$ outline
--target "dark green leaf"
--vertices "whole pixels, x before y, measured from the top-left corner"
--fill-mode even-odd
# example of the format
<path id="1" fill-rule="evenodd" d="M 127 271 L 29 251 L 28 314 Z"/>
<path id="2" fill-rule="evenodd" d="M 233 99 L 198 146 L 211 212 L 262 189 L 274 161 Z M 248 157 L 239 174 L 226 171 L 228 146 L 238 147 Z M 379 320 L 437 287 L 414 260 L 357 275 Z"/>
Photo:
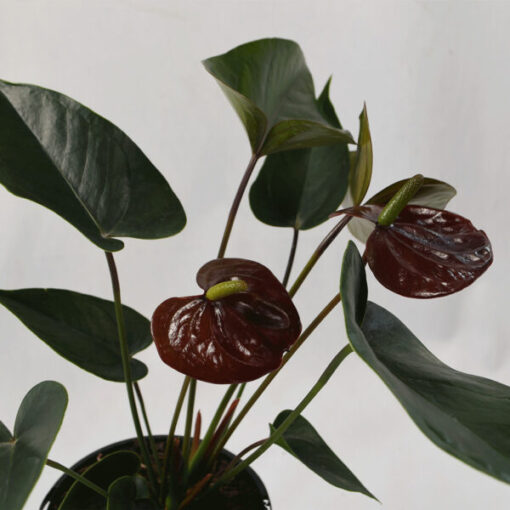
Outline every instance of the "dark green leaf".
<path id="1" fill-rule="evenodd" d="M 162 238 L 176 234 L 184 227 L 186 219 L 182 206 L 164 178 L 135 144 L 117 127 L 74 100 L 62 94 L 32 85 L 21 85 L 0 81 L 0 150 L 2 154 L 0 161 L 0 183 L 15 195 L 32 200 L 54 211 L 72 224 L 93 242 L 104 250 L 113 251 L 121 249 L 124 243 L 113 237 L 132 237 L 146 239 Z"/>
<path id="2" fill-rule="evenodd" d="M 117 328 L 113 302 L 95 297 L 65 290 L 53 289 L 23 289 L 7 291 L 0 289 L 0 302 L 14 314 L 32 331 L 60 355 L 84 369 L 105 379 L 119 382 L 124 380 Z M 129 352 L 133 355 L 150 345 L 152 341 L 149 321 L 133 309 L 123 306 Z M 148 370 L 145 364 L 133 358 L 131 365 L 133 380 L 144 378 Z"/>
<path id="3" fill-rule="evenodd" d="M 148 484 L 148 480 L 139 474 L 135 475 L 137 476 L 132 477 L 135 484 L 136 489 L 137 493 L 137 498 L 141 499 L 145 499 L 150 498 L 150 490 Z"/>
<path id="4" fill-rule="evenodd" d="M 353 205 L 359 205 L 362 201 L 366 194 L 370 184 L 372 174 L 373 156 L 372 144 L 367 112 L 366 105 L 364 107 L 359 117 L 360 122 L 357 151 L 355 157 L 352 154 L 351 159 L 352 165 L 349 180 L 349 187 L 350 203 Z"/>
<path id="5" fill-rule="evenodd" d="M 375 499 L 373 495 L 367 490 L 349 469 L 335 454 L 324 441 L 313 427 L 303 416 L 299 416 L 284 433 L 282 439 L 276 443 L 294 456 L 310 469 L 329 483 L 339 488 L 350 491 L 359 492 Z M 273 429 L 278 428 L 292 411 L 287 410 L 280 413 L 273 424 Z"/>
<path id="6" fill-rule="evenodd" d="M 203 62 L 206 69 L 217 81 L 240 118 L 247 132 L 253 152 L 260 154 L 269 154 L 279 151 L 340 143 L 354 143 L 349 132 L 330 125 L 320 112 L 315 100 L 313 81 L 300 48 L 295 42 L 282 39 L 263 39 L 241 45 L 222 55 L 210 58 Z"/>
<path id="7" fill-rule="evenodd" d="M 312 228 L 327 220 L 330 214 L 336 210 L 345 196 L 349 172 L 349 154 L 346 142 L 329 146 L 289 151 L 268 155 L 262 168 L 250 191 L 250 202 L 253 212 L 259 220 L 272 226 L 290 227 L 302 230 Z M 329 80 L 317 102 L 317 106 L 332 126 L 342 128 L 329 98 Z"/>
<path id="8" fill-rule="evenodd" d="M 0 421 L 0 443 L 4 443 L 9 441 L 12 439 L 12 435 L 3 422 Z"/>
<path id="9" fill-rule="evenodd" d="M 434 179 L 426 177 L 422 186 L 408 204 L 420 205 L 438 209 L 444 209 L 449 202 L 456 194 L 456 190 L 450 185 L 444 182 Z M 361 241 L 365 243 L 375 227 L 373 223 L 359 218 L 353 218 L 349 223 L 349 229 L 354 236 Z M 366 203 L 371 204 L 385 205 L 407 180 L 400 180 L 387 187 L 368 200 Z"/>
<path id="10" fill-rule="evenodd" d="M 4 424 L 0 423 L 0 509 L 5 510 L 20 510 L 23 506 L 39 477 L 60 427 L 66 410 L 68 399 L 66 390 L 61 384 L 51 381 L 46 381 L 37 385 L 29 391 L 23 400 L 17 414 L 14 430 L 13 438 Z"/>
<path id="11" fill-rule="evenodd" d="M 136 490 L 136 485 L 132 477 L 122 477 L 113 482 L 110 486 L 108 491 L 107 510 L 135 510 Z"/>
<path id="12" fill-rule="evenodd" d="M 134 477 L 123 477 L 118 479 L 110 485 L 108 492 L 107 510 L 158 510 L 159 507 L 155 503 L 148 499 L 139 499 L 137 493 L 137 486 Z"/>
<path id="13" fill-rule="evenodd" d="M 358 250 L 353 242 L 349 241 L 343 257 L 340 284 L 340 291 L 346 324 L 348 326 L 350 319 L 359 324 L 363 321 L 368 295 L 368 290 L 365 271 L 363 262 Z"/>
<path id="14" fill-rule="evenodd" d="M 120 478 L 134 475 L 140 470 L 140 459 L 133 451 L 118 451 L 105 456 L 85 471 L 82 476 L 107 491 L 111 484 Z M 60 505 L 58 510 L 107 510 L 107 502 L 105 498 L 77 481 L 73 484 Z"/>
<path id="15" fill-rule="evenodd" d="M 450 454 L 477 469 L 510 484 L 510 387 L 484 378 L 456 371 L 440 361 L 392 314 L 376 304 L 368 302 L 361 327 L 359 321 L 365 307 L 364 288 L 364 269 L 358 252 L 344 259 L 341 288 L 347 331 L 352 347 L 369 366 L 374 370 L 393 393 L 415 423 L 430 440 Z"/>

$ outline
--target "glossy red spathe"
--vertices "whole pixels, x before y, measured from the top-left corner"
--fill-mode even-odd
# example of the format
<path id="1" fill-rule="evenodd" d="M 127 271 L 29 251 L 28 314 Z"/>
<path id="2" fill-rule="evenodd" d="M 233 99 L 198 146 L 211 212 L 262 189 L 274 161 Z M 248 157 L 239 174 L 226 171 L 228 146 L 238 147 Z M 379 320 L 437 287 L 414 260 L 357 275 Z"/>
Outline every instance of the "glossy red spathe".
<path id="1" fill-rule="evenodd" d="M 376 228 L 368 238 L 364 257 L 378 281 L 390 290 L 406 297 L 429 298 L 444 296 L 460 291 L 472 283 L 491 265 L 493 258 L 490 241 L 484 232 L 475 228 L 468 219 L 448 211 L 416 205 L 409 205 L 405 207 L 394 222 L 388 227 L 377 225 L 377 220 L 382 209 L 380 205 L 364 205 L 337 212 L 365 219 L 376 224 Z"/>
<path id="2" fill-rule="evenodd" d="M 198 271 L 197 282 L 205 294 L 167 299 L 155 310 L 152 320 L 152 334 L 161 359 L 172 368 L 197 379 L 214 383 L 233 383 L 253 380 L 279 367 L 284 352 L 296 341 L 302 329 L 298 313 L 285 289 L 273 274 L 263 265 L 244 259 L 224 258 L 210 261 Z M 217 283 L 238 279 L 247 283 L 247 290 L 212 301 L 205 297 L 206 291 Z"/>

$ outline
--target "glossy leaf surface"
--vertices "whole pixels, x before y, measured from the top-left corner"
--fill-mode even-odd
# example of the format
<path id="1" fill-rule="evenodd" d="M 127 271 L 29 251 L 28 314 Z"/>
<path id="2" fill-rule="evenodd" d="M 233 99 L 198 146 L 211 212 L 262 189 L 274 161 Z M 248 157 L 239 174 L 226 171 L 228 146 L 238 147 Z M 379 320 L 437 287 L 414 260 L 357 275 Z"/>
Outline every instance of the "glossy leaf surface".
<path id="1" fill-rule="evenodd" d="M 61 384 L 51 381 L 45 381 L 31 389 L 24 398 L 18 411 L 12 437 L 7 428 L 0 421 L 0 509 L 5 510 L 20 510 L 34 487 L 46 462 L 47 457 L 62 423 L 68 401 L 67 392 Z"/>
<path id="2" fill-rule="evenodd" d="M 122 477 L 113 482 L 110 486 L 108 491 L 107 510 L 160 510 L 158 506 L 155 503 L 148 499 L 142 499 L 138 498 L 136 482 L 133 477 Z"/>
<path id="3" fill-rule="evenodd" d="M 300 48 L 294 41 L 273 38 L 257 40 L 237 47 L 227 53 L 207 59 L 203 63 L 207 71 L 215 78 L 241 120 L 247 132 L 253 152 L 263 155 L 285 150 L 297 149 L 344 142 L 354 143 L 349 132 L 331 125 L 324 118 L 316 104 L 313 81 Z"/>
<path id="4" fill-rule="evenodd" d="M 59 214 L 102 249 L 112 251 L 121 249 L 124 243 L 114 237 L 132 237 L 146 239 L 162 238 L 176 234 L 184 227 L 186 219 L 182 206 L 164 178 L 132 140 L 114 125 L 74 100 L 62 94 L 32 85 L 12 84 L 0 80 L 0 148 L 2 155 L 0 162 L 0 183 L 14 194 L 41 204 Z"/>
<path id="5" fill-rule="evenodd" d="M 0 290 L 0 302 L 15 315 L 36 335 L 63 357 L 82 368 L 102 378 L 113 381 L 124 381 L 117 327 L 113 302 L 92 296 L 59 289 L 24 289 L 20 290 Z M 129 352 L 133 355 L 149 346 L 152 341 L 149 321 L 133 309 L 123 306 Z M 146 365 L 135 359 L 131 359 L 132 376 L 136 380 L 143 378 L 148 372 Z"/>
<path id="6" fill-rule="evenodd" d="M 430 178 L 425 177 L 423 184 L 416 194 L 408 203 L 410 205 L 419 205 L 439 209 L 444 209 L 449 202 L 456 194 L 455 188 L 445 182 Z M 358 218 L 353 218 L 349 223 L 349 228 L 352 234 L 359 240 L 365 243 L 374 229 L 374 225 L 369 221 Z M 385 188 L 368 200 L 366 204 L 386 205 L 389 201 L 407 180 L 400 180 Z"/>
<path id="7" fill-rule="evenodd" d="M 366 300 L 366 279 L 360 255 L 352 243 L 345 255 L 342 271 L 341 288 L 347 331 L 352 347 L 377 374 L 394 394 L 414 422 L 431 441 L 450 454 L 477 469 L 510 484 L 510 387 L 484 378 L 459 372 L 444 364 L 429 351 L 402 322 L 383 308 Z"/>
<path id="8" fill-rule="evenodd" d="M 393 224 L 388 227 L 377 226 L 367 240 L 365 257 L 373 273 L 380 283 L 392 291 L 407 297 L 420 298 L 428 298 L 439 297 L 460 291 L 472 283 L 486 271 L 493 259 L 490 241 L 484 232 L 475 228 L 466 218 L 447 211 L 425 207 L 408 205 L 402 211 Z M 367 205 L 344 210 L 343 213 L 368 220 L 375 224 L 383 207 L 376 205 Z"/>
<path id="9" fill-rule="evenodd" d="M 219 283 L 239 279 L 247 283 L 248 290 L 213 301 L 202 295 L 168 299 L 157 308 L 152 318 L 152 332 L 160 356 L 165 363 L 183 373 L 198 379 L 215 383 L 229 383 L 253 380 L 275 369 L 280 365 L 283 354 L 299 336 L 301 325 L 297 311 L 286 291 L 276 277 L 263 265 L 245 259 L 215 259 L 204 265 L 197 274 L 197 282 L 204 291 Z"/>
<path id="10" fill-rule="evenodd" d="M 327 220 L 329 215 L 337 208 L 344 198 L 347 189 L 349 170 L 349 152 L 346 142 L 329 146 L 281 152 L 267 156 L 258 176 L 250 189 L 250 205 L 256 217 L 261 221 L 273 226 L 290 227 L 302 230 L 312 228 Z M 318 107 L 330 124 L 341 129 L 341 126 L 329 98 L 329 80 L 317 101 Z"/>
<path id="11" fill-rule="evenodd" d="M 111 484 L 120 478 L 136 474 L 140 469 L 140 459 L 133 451 L 117 451 L 103 457 L 81 474 L 89 480 L 106 491 L 108 490 Z M 77 481 L 75 481 L 67 493 L 58 510 L 107 510 L 107 500 L 102 496 Z"/>
<path id="12" fill-rule="evenodd" d="M 338 488 L 350 491 L 359 492 L 373 498 L 374 497 L 348 468 L 327 445 L 314 428 L 303 416 L 299 416 L 284 433 L 282 439 L 276 443 L 299 460 L 310 469 L 326 481 Z M 287 410 L 280 413 L 273 424 L 274 429 L 278 428 L 292 411 Z"/>

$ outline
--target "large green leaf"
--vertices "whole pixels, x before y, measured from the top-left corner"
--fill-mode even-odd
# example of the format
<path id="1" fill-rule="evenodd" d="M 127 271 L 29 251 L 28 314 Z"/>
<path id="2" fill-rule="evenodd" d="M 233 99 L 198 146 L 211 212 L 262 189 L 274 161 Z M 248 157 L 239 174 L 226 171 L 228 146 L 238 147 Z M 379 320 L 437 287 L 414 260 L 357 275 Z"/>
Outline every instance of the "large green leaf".
<path id="1" fill-rule="evenodd" d="M 422 186 L 415 195 L 409 202 L 409 204 L 420 205 L 433 208 L 444 209 L 449 202 L 456 194 L 456 190 L 450 185 L 442 181 L 426 177 Z M 352 234 L 361 241 L 365 243 L 375 227 L 373 223 L 359 218 L 352 218 L 349 223 L 349 228 Z M 408 179 L 404 179 L 394 183 L 384 189 L 369 199 L 366 203 L 373 204 L 385 205 Z"/>
<path id="2" fill-rule="evenodd" d="M 20 290 L 0 290 L 0 302 L 15 315 L 32 331 L 60 355 L 84 369 L 107 380 L 116 381 L 124 381 L 116 321 L 113 302 L 92 296 L 59 289 L 24 289 Z M 152 341 L 149 321 L 133 309 L 123 306 L 129 352 L 133 355 L 150 345 Z M 131 365 L 133 380 L 144 378 L 148 370 L 145 364 L 133 358 Z"/>
<path id="3" fill-rule="evenodd" d="M 460 372 L 449 367 L 434 356 L 399 319 L 383 308 L 366 300 L 366 284 L 363 264 L 360 256 L 352 242 L 345 256 L 341 282 L 341 288 L 347 331 L 352 347 L 377 374 L 394 394 L 414 422 L 431 441 L 450 454 L 477 469 L 510 484 L 510 387 L 484 378 Z"/>
<path id="4" fill-rule="evenodd" d="M 313 81 L 300 48 L 294 41 L 274 38 L 258 40 L 239 46 L 224 54 L 207 59 L 203 63 L 206 69 L 217 81 L 240 118 L 247 132 L 253 152 L 261 155 L 286 150 L 333 144 L 341 142 L 354 143 L 351 134 L 328 123 L 316 105 Z"/>
<path id="5" fill-rule="evenodd" d="M 61 425 L 68 402 L 67 392 L 61 384 L 51 381 L 46 381 L 37 385 L 29 391 L 23 400 L 17 414 L 13 436 L 0 421 L 0 509 L 5 510 L 20 510 L 23 506 L 37 481 L 44 466 L 50 450 Z"/>
<path id="6" fill-rule="evenodd" d="M 336 210 L 344 198 L 347 188 L 349 172 L 349 152 L 346 142 L 328 146 L 282 152 L 268 155 L 250 191 L 250 204 L 254 213 L 259 220 L 270 225 L 282 227 L 290 227 L 300 230 L 312 228 L 327 220 L 330 214 Z M 330 124 L 341 129 L 341 126 L 329 98 L 330 79 L 317 101 L 318 107 Z"/>
<path id="7" fill-rule="evenodd" d="M 113 251 L 121 249 L 124 243 L 113 237 L 130 237 L 146 239 L 161 238 L 176 234 L 184 227 L 186 219 L 182 206 L 164 178 L 136 145 L 117 127 L 74 100 L 62 94 L 33 85 L 16 84 L 0 81 L 0 183 L 14 194 L 36 202 L 54 211 L 72 224 L 93 242 L 104 250 Z"/>
<path id="8" fill-rule="evenodd" d="M 359 118 L 359 130 L 357 151 L 351 154 L 351 170 L 349 178 L 349 194 L 350 204 L 355 205 L 359 205 L 362 201 L 366 194 L 370 184 L 372 175 L 373 157 L 373 153 L 371 137 L 366 106 L 365 104 Z"/>
<path id="9" fill-rule="evenodd" d="M 373 495 L 369 492 L 349 469 L 335 454 L 324 441 L 313 427 L 303 416 L 299 416 L 285 432 L 277 444 L 290 453 L 327 482 L 339 488 L 350 491 L 359 492 L 375 499 Z M 276 429 L 281 425 L 291 412 L 289 409 L 278 414 L 272 428 Z"/>
<path id="10" fill-rule="evenodd" d="M 105 456 L 98 461 L 81 474 L 84 477 L 105 490 L 108 490 L 111 484 L 120 478 L 135 475 L 140 469 L 140 459 L 133 451 L 118 451 Z M 103 497 L 77 481 L 76 480 L 71 487 L 60 505 L 58 510 L 107 510 L 107 500 Z"/>
<path id="11" fill-rule="evenodd" d="M 144 499 L 138 498 L 136 480 L 132 477 L 123 477 L 118 479 L 110 485 L 108 492 L 107 510 L 159 510 L 159 507 L 153 501 L 143 498 Z"/>

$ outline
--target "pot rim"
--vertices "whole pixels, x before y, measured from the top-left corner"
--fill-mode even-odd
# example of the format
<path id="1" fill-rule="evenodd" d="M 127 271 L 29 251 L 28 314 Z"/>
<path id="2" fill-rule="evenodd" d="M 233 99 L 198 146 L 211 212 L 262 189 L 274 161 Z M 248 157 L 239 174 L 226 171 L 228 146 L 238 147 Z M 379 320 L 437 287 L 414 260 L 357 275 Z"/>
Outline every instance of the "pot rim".
<path id="1" fill-rule="evenodd" d="M 88 454 L 72 465 L 70 469 L 74 471 L 78 471 L 86 465 L 96 462 L 98 455 L 125 449 L 126 446 L 138 441 L 138 437 L 132 437 L 126 439 L 117 441 L 106 445 Z M 267 490 L 261 479 L 250 465 L 244 471 L 251 479 L 259 493 L 263 505 L 266 510 L 271 510 L 272 508 Z M 67 474 L 62 474 L 53 485 L 45 497 L 38 510 L 45 510 L 53 497 L 59 490 L 70 478 Z M 230 460 L 236 456 L 227 449 L 222 449 L 222 454 Z M 167 435 L 153 435 L 155 441 L 166 441 Z M 149 437 L 143 436 L 147 439 Z"/>

